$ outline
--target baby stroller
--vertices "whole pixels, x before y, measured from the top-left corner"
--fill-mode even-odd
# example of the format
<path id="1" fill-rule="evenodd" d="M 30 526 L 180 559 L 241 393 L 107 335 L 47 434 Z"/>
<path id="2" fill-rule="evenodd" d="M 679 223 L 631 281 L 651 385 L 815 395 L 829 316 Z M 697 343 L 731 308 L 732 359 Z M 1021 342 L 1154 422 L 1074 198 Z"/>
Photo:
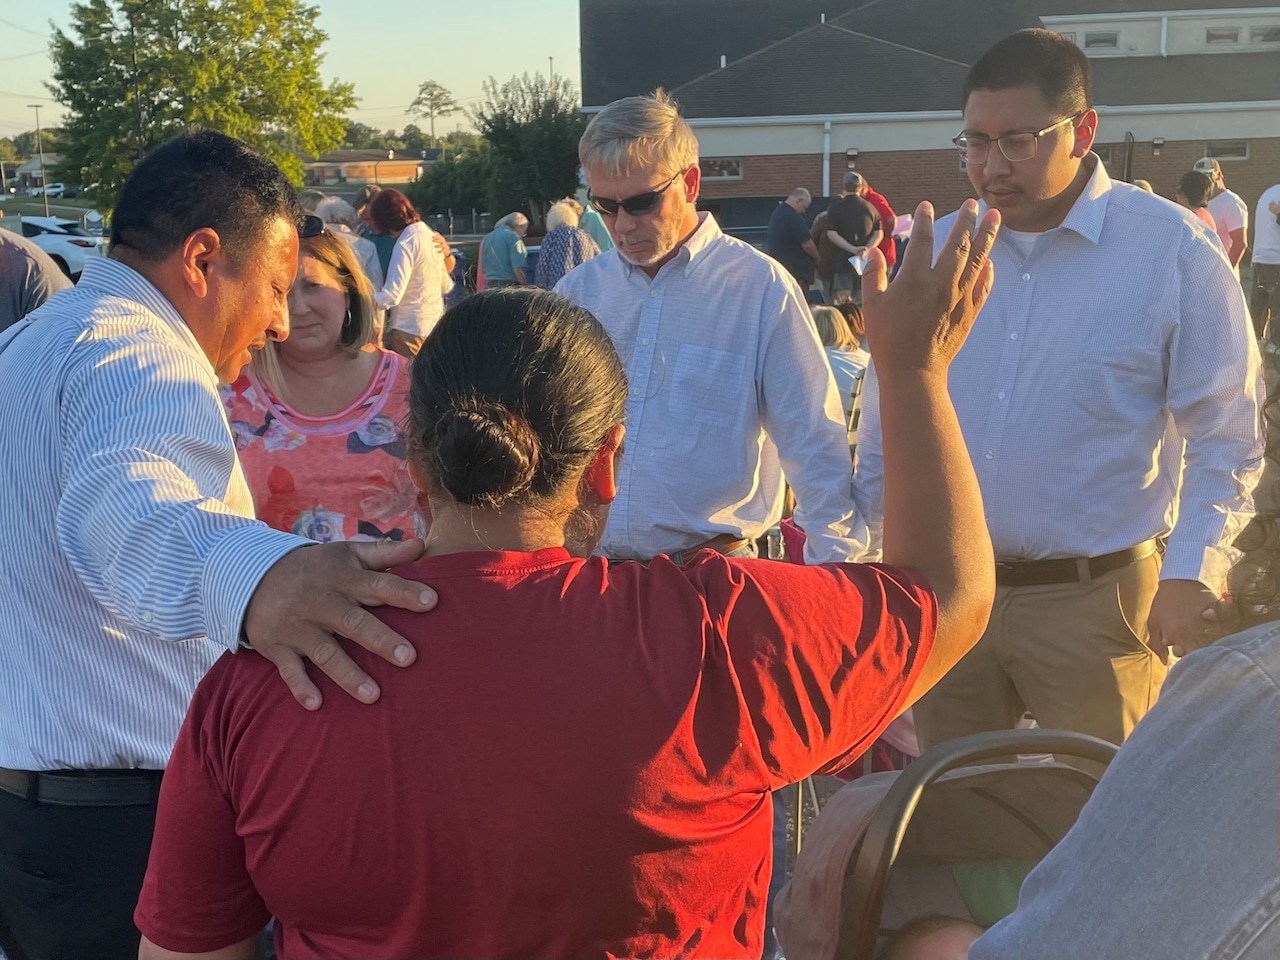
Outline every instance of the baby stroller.
<path id="1" fill-rule="evenodd" d="M 1078 758 L 1106 767 L 1118 748 L 1100 739 L 1067 732 L 1019 730 L 967 736 L 932 748 L 904 770 L 873 774 L 849 783 L 830 798 L 808 831 L 791 879 L 775 900 L 774 922 L 779 942 L 789 960 L 875 960 L 883 939 L 918 918 L 934 915 L 950 916 L 989 926 L 1013 910 L 1023 877 L 1071 828 L 1100 777 L 1057 761 L 1058 755 Z M 990 762 L 1015 755 L 1053 755 L 1029 762 Z"/>

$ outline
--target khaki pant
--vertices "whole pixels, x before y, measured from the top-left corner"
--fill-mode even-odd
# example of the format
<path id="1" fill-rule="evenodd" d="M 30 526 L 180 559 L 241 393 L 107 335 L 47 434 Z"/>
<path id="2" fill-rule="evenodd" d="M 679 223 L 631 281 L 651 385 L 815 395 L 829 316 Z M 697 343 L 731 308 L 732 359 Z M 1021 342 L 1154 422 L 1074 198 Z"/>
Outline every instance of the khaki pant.
<path id="1" fill-rule="evenodd" d="M 411 361 L 420 350 L 425 340 L 425 336 L 413 335 L 396 329 L 386 330 L 384 337 L 384 346 Z"/>
<path id="2" fill-rule="evenodd" d="M 1155 555 L 1101 576 L 1090 583 L 998 588 L 989 626 L 973 649 L 913 708 L 921 750 L 970 733 L 1012 729 L 1028 709 L 1041 728 L 1071 730 L 1120 744 L 1156 700 L 1167 669 L 1146 644 L 1146 621 L 1158 583 L 1160 559 Z"/>

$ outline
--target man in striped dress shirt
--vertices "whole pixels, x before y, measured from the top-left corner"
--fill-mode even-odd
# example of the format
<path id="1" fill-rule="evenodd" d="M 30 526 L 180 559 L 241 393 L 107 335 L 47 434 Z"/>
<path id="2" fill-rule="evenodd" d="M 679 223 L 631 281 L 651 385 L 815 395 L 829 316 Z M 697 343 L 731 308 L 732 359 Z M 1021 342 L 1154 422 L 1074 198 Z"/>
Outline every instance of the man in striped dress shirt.
<path id="1" fill-rule="evenodd" d="M 1028 709 L 1041 726 L 1078 731 L 1120 743 L 1155 701 L 1164 679 L 1169 648 L 1180 654 L 1210 641 L 1205 614 L 1214 607 L 1236 555 L 1232 543 L 1254 512 L 1251 495 L 1261 473 L 1260 363 L 1241 289 L 1214 233 L 1187 210 L 1110 177 L 1092 147 L 1099 119 L 1090 102 L 1088 60 L 1072 41 L 1047 30 L 1027 30 L 1003 39 L 975 63 L 964 86 L 964 131 L 955 139 L 976 192 L 1003 217 L 991 258 L 996 272 L 993 291 L 949 374 L 949 387 L 979 479 L 997 560 L 997 597 L 988 630 L 973 649 L 913 710 L 922 747 L 971 733 L 1013 727 Z M 865 379 L 854 492 L 875 530 L 883 498 L 875 363 Z"/>
<path id="2" fill-rule="evenodd" d="M 307 657 L 353 695 L 371 703 L 378 688 L 341 650 L 332 634 L 343 634 L 401 664 L 413 660 L 413 648 L 359 607 L 383 603 L 423 611 L 435 601 L 430 590 L 374 570 L 416 558 L 423 545 L 316 545 L 257 523 L 218 392 L 218 381 L 233 381 L 254 348 L 288 333 L 287 296 L 297 270 L 299 212 L 295 194 L 278 167 L 227 136 L 204 133 L 175 138 L 140 163 L 124 188 L 112 219 L 111 256 L 89 262 L 78 287 L 61 293 L 0 336 L 0 374 L 9 402 L 0 406 L 0 465 L 5 503 L 0 518 L 0 755 L 0 947 L 12 959 L 137 957 L 139 938 L 131 917 L 147 862 L 159 781 L 196 684 L 220 654 L 246 644 L 273 660 L 301 703 L 314 710 L 321 696 L 302 666 Z"/>

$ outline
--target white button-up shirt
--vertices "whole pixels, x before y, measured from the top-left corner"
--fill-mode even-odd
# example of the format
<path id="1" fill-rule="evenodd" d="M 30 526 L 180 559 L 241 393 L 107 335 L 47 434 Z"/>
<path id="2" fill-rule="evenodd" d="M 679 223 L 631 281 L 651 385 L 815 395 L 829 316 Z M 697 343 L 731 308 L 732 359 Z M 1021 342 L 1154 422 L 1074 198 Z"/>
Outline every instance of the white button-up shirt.
<path id="1" fill-rule="evenodd" d="M 215 660 L 236 645 L 244 612 L 261 577 L 282 555 L 309 542 L 254 522 L 252 501 L 235 453 L 213 367 L 176 310 L 151 283 L 117 260 L 90 259 L 76 289 L 64 291 L 0 337 L 0 374 L 9 402 L 0 405 L 0 470 L 5 498 L 0 520 L 0 723 L 0 766 L 13 769 L 164 768 L 196 685 Z"/>
<path id="2" fill-rule="evenodd" d="M 1102 555 L 1168 534 L 1161 578 L 1198 580 L 1218 590 L 1237 554 L 1230 545 L 1253 513 L 1251 494 L 1261 471 L 1260 362 L 1242 292 L 1212 232 L 1186 209 L 1110 178 L 1095 156 L 1096 170 L 1061 226 L 1041 234 L 1025 258 L 1013 243 L 998 237 L 991 256 L 995 271 L 994 290 L 949 372 L 949 388 L 979 481 L 997 560 L 1021 560 Z M 878 387 L 873 363 L 864 384 L 854 493 L 877 538 L 884 501 Z M 935 240 L 939 249 L 950 232 L 954 214 L 937 222 Z"/>
<path id="3" fill-rule="evenodd" d="M 615 559 L 642 559 L 692 548 L 720 534 L 756 539 L 781 518 L 785 477 L 797 495 L 796 522 L 807 531 L 806 557 L 811 562 L 853 559 L 865 551 L 866 531 L 851 500 L 849 450 L 840 400 L 808 309 L 794 280 L 777 263 L 742 242 L 723 234 L 711 215 L 703 213 L 697 231 L 653 279 L 614 252 L 607 252 L 570 271 L 555 289 L 596 315 L 610 335 L 628 372 L 627 436 L 618 489 L 601 545 L 601 552 Z"/>
<path id="4" fill-rule="evenodd" d="M 415 336 L 427 336 L 444 313 L 444 297 L 452 290 L 454 283 L 445 266 L 444 260 L 433 242 L 433 233 L 425 223 L 418 221 L 407 225 L 396 241 L 382 288 L 375 293 L 375 304 L 380 309 L 389 310 L 388 327 Z"/>

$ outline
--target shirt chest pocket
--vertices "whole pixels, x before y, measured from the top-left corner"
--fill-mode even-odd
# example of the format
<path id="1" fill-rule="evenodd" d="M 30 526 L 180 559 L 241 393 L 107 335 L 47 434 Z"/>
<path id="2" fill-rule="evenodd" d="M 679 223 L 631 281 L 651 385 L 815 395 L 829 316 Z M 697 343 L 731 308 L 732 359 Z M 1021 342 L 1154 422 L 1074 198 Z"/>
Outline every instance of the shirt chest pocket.
<path id="1" fill-rule="evenodd" d="M 731 426 L 745 406 L 755 407 L 754 380 L 748 377 L 747 357 L 743 354 L 716 348 L 686 344 L 680 347 L 672 368 L 667 406 L 668 414 L 678 421 L 726 427 Z"/>
<path id="2" fill-rule="evenodd" d="M 1121 407 L 1144 400 L 1164 404 L 1167 378 L 1159 326 L 1151 316 L 1138 312 L 1127 313 L 1116 311 L 1093 316 L 1092 322 L 1079 328 L 1090 332 L 1080 340 L 1072 380 L 1072 392 L 1082 407 L 1100 417 L 1109 418 Z"/>

